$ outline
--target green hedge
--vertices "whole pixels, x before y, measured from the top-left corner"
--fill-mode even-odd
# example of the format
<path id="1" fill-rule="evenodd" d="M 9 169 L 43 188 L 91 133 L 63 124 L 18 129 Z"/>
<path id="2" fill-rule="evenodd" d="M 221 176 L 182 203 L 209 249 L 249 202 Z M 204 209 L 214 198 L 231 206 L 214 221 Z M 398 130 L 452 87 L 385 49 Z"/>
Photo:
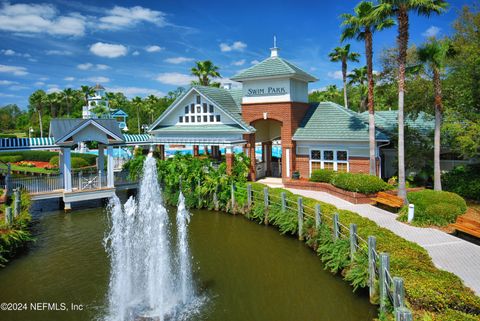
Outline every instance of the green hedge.
<path id="1" fill-rule="evenodd" d="M 25 161 L 37 161 L 50 162 L 51 158 L 55 156 L 58 157 L 59 153 L 58 152 L 42 151 L 22 151 L 18 152 L 11 152 L 1 153 L 0 157 L 13 156 L 22 158 L 16 161 L 24 160 Z M 80 158 L 86 161 L 88 165 L 92 166 L 95 165 L 97 156 L 92 154 L 72 153 L 70 156 Z"/>
<path id="2" fill-rule="evenodd" d="M 76 157 L 71 157 L 71 164 L 72 168 L 80 168 L 89 166 L 89 163 L 84 159 L 80 157 L 74 156 Z M 58 155 L 52 157 L 49 162 L 52 165 L 58 167 L 59 165 L 59 157 Z M 74 154 L 77 155 L 79 154 Z"/>
<path id="3" fill-rule="evenodd" d="M 452 170 L 442 175 L 442 186 L 444 190 L 456 193 L 467 199 L 475 200 L 480 201 L 480 164 L 474 164 L 476 165 L 458 166 Z"/>
<path id="4" fill-rule="evenodd" d="M 380 178 L 376 176 L 358 173 L 336 172 L 329 170 L 322 169 L 318 170 L 315 170 L 311 175 L 310 181 L 319 182 L 324 182 L 329 183 L 343 190 L 366 194 L 370 194 L 391 189 L 392 187 L 386 183 Z"/>
<path id="5" fill-rule="evenodd" d="M 20 155 L 16 155 L 12 156 L 0 156 L 0 161 L 7 163 L 15 163 L 23 160 L 23 157 Z"/>
<path id="6" fill-rule="evenodd" d="M 415 208 L 413 224 L 419 226 L 426 226 L 430 225 L 445 226 L 456 221 L 457 217 L 465 213 L 467 209 L 466 201 L 460 196 L 454 193 L 442 191 L 426 190 L 416 192 L 410 192 L 407 196 L 409 203 L 414 204 Z M 408 214 L 408 207 L 406 205 L 402 210 L 398 220 L 406 221 Z"/>

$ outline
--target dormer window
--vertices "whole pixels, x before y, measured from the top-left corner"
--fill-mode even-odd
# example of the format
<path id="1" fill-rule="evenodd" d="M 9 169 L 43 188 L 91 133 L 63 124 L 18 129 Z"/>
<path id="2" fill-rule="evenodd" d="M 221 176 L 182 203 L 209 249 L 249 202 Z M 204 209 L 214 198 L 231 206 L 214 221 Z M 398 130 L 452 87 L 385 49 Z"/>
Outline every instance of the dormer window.
<path id="1" fill-rule="evenodd" d="M 201 97 L 202 96 L 198 95 L 196 97 L 196 102 L 197 104 L 201 104 Z"/>

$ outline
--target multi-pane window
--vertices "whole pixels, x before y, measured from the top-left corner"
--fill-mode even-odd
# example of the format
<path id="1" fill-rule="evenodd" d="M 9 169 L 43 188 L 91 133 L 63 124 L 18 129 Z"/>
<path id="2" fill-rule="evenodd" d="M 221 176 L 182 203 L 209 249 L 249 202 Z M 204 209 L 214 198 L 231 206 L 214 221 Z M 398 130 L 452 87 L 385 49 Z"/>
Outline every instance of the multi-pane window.
<path id="1" fill-rule="evenodd" d="M 210 122 L 214 122 L 214 115 L 210 115 Z"/>
<path id="2" fill-rule="evenodd" d="M 191 116 L 190 119 L 191 117 L 191 122 L 194 123 L 195 121 L 195 116 Z"/>
<path id="3" fill-rule="evenodd" d="M 310 173 L 318 169 L 327 169 L 342 172 L 349 172 L 348 156 L 348 152 L 344 150 L 334 150 L 328 149 L 324 150 L 316 149 L 312 149 L 310 152 Z"/>
<path id="4" fill-rule="evenodd" d="M 200 122 L 198 123 L 202 122 L 202 117 L 201 116 L 197 116 L 197 122 Z"/>
<path id="5" fill-rule="evenodd" d="M 179 122 L 182 123 L 183 123 L 183 117 L 181 116 L 179 116 Z"/>
<path id="6" fill-rule="evenodd" d="M 208 122 L 208 117 L 209 116 L 205 115 L 203 117 L 203 122 L 206 122 L 204 123 Z"/>
<path id="7" fill-rule="evenodd" d="M 190 105 L 190 112 L 193 113 L 195 112 L 195 107 L 193 103 Z"/>
<path id="8" fill-rule="evenodd" d="M 220 122 L 220 115 L 216 115 L 216 122 Z"/>
<path id="9" fill-rule="evenodd" d="M 185 116 L 184 120 L 185 118 L 185 123 L 189 123 L 189 118 L 190 117 L 186 116 Z"/>
<path id="10" fill-rule="evenodd" d="M 207 103 L 203 103 L 203 113 L 207 113 Z"/>
<path id="11" fill-rule="evenodd" d="M 221 123 L 221 117 L 218 113 L 213 104 L 209 104 L 208 100 L 203 99 L 201 95 L 195 95 L 192 99 L 189 104 L 184 107 L 184 111 L 183 115 L 179 115 L 178 122 L 183 124 L 188 123 L 198 123 L 202 124 L 207 123 Z M 214 113 L 217 112 L 217 114 Z"/>
<path id="12" fill-rule="evenodd" d="M 185 106 L 185 114 L 188 114 L 189 112 L 189 106 Z"/>
<path id="13" fill-rule="evenodd" d="M 214 112 L 214 106 L 210 104 L 209 107 L 209 112 L 212 113 Z"/>

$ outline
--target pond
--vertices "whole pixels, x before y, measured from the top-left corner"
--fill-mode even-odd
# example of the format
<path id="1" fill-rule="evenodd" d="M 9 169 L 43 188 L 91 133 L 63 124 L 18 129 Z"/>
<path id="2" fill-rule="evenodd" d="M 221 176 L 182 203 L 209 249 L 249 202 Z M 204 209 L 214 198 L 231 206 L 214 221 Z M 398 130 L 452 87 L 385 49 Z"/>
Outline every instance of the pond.
<path id="1" fill-rule="evenodd" d="M 282 320 L 372 320 L 376 315 L 376 308 L 368 303 L 368 295 L 352 293 L 352 288 L 340 278 L 325 271 L 318 257 L 302 243 L 294 238 L 280 235 L 276 229 L 256 224 L 242 217 L 212 211 L 193 211 L 189 229 L 189 240 L 194 278 L 197 289 L 206 299 L 198 314 L 190 320 L 225 320 L 234 321 L 257 320 L 261 321 Z M 0 271 L 0 302 L 35 303 L 57 303 L 60 309 L 61 302 L 71 309 L 71 303 L 84 306 L 83 311 L 32 311 L 0 312 L 0 320 L 58 320 L 102 320 L 106 311 L 110 263 L 102 243 L 108 227 L 106 211 L 101 208 L 86 208 L 67 214 L 59 211 L 43 212 L 35 222 L 36 243 L 31 248 Z M 170 209 L 171 222 L 177 211 Z"/>

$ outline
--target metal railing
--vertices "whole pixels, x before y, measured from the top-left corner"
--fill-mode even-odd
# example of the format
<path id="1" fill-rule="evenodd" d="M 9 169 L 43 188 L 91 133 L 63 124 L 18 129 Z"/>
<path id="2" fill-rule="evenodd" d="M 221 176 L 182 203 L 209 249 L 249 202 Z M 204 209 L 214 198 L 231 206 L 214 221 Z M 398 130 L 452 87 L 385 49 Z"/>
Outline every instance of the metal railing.
<path id="1" fill-rule="evenodd" d="M 50 192 L 58 190 L 62 190 L 64 186 L 63 183 L 63 175 L 57 174 L 59 175 L 36 176 L 28 177 L 10 177 L 9 184 L 9 189 L 24 189 L 31 193 L 39 193 Z"/>

